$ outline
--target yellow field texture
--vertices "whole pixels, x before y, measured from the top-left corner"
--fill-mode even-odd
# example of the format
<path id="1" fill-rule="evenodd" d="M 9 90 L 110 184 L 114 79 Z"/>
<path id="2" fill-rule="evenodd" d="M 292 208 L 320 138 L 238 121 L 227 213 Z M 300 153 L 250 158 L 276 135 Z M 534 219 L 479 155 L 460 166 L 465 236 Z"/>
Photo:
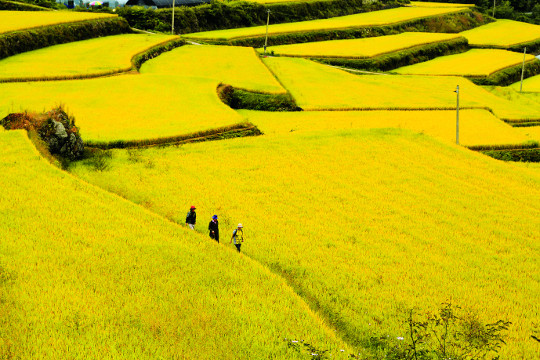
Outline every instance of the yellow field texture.
<path id="1" fill-rule="evenodd" d="M 540 126 L 532 126 L 528 127 L 520 127 L 514 128 L 522 134 L 526 136 L 539 142 L 540 142 Z"/>
<path id="2" fill-rule="evenodd" d="M 249 0 L 249 2 L 264 4 L 283 3 L 290 2 L 301 3 L 306 2 L 321 1 L 319 0 Z"/>
<path id="3" fill-rule="evenodd" d="M 409 129 L 447 142 L 456 143 L 456 111 L 335 111 L 299 112 L 276 112 L 272 113 L 255 111 L 242 110 L 238 112 L 244 116 L 266 134 L 286 134 L 296 132 L 326 131 L 341 129 L 357 129 L 392 128 Z M 487 145 L 520 144 L 532 140 L 540 141 L 540 137 L 530 136 L 501 121 L 486 110 L 460 110 L 459 141 L 461 145 L 470 146 Z"/>
<path id="4" fill-rule="evenodd" d="M 116 16 L 114 15 L 103 13 L 87 13 L 83 12 L 61 11 L 0 11 L 0 33 L 32 28 L 36 27 L 88 20 L 107 17 Z"/>
<path id="5" fill-rule="evenodd" d="M 284 338 L 311 341 L 323 348 L 348 349 L 321 322 L 283 280 L 258 264 L 194 233 L 125 200 L 82 181 L 53 167 L 40 157 L 23 131 L 0 133 L 0 167 L 2 171 L 0 201 L 0 271 L 2 282 L 0 289 L 0 354 L 5 358 L 78 359 L 237 359 L 238 354 L 248 359 L 306 358 L 288 348 Z"/>
<path id="6" fill-rule="evenodd" d="M 407 32 L 402 34 L 368 38 L 337 40 L 276 46 L 268 47 L 267 52 L 274 51 L 275 54 L 287 56 L 316 57 L 335 57 L 358 58 L 367 58 L 423 45 L 456 39 L 461 36 L 457 34 L 425 33 L 417 32 Z M 257 50 L 262 53 L 262 49 Z"/>
<path id="7" fill-rule="evenodd" d="M 474 7 L 475 5 L 476 4 L 471 4 L 451 3 L 446 3 L 415 1 L 410 1 L 410 6 L 417 7 L 439 7 L 437 8 L 444 7 Z"/>
<path id="8" fill-rule="evenodd" d="M 465 76 L 477 77 L 488 76 L 498 71 L 512 66 L 521 65 L 523 61 L 523 54 L 499 49 L 472 49 L 464 53 L 445 56 L 408 66 L 402 67 L 392 71 L 401 74 L 432 75 L 442 75 Z M 525 55 L 525 63 L 535 61 L 539 61 L 532 55 Z"/>
<path id="9" fill-rule="evenodd" d="M 525 92 L 536 92 L 540 93 L 540 75 L 538 75 L 525 79 L 524 78 L 522 90 Z M 510 86 L 515 90 L 519 91 L 521 82 L 517 82 L 513 84 Z"/>
<path id="10" fill-rule="evenodd" d="M 475 46 L 493 46 L 506 48 L 517 44 L 529 42 L 536 40 L 540 40 L 540 25 L 537 25 L 510 20 L 501 19 L 491 23 L 469 30 L 459 33 L 468 39 L 470 45 Z"/>
<path id="11" fill-rule="evenodd" d="M 203 46 L 187 45 L 162 54 L 156 58 L 144 63 L 139 72 L 145 74 L 168 74 L 205 77 L 239 88 L 260 92 L 271 93 L 282 93 L 286 92 L 266 66 L 261 61 L 252 48 L 227 46 L 217 46 L 207 45 Z"/>
<path id="12" fill-rule="evenodd" d="M 137 140 L 169 137 L 231 125 L 242 121 L 242 117 L 220 101 L 216 91 L 219 82 L 210 79 L 167 75 L 125 75 L 93 79 L 69 81 L 14 83 L 0 84 L 0 91 L 2 98 L 0 104 L 0 119 L 9 113 L 30 110 L 39 112 L 63 104 L 76 119 L 76 123 L 80 128 L 83 139 L 95 142 L 107 142 L 121 140 Z"/>
<path id="13" fill-rule="evenodd" d="M 463 11 L 465 8 L 423 8 L 401 7 L 392 9 L 351 15 L 341 17 L 292 23 L 278 24 L 269 26 L 268 34 L 271 35 L 318 30 L 327 30 L 353 28 L 369 26 L 384 25 L 388 25 L 426 17 L 449 14 Z M 254 27 L 204 32 L 188 34 L 184 36 L 191 38 L 208 39 L 221 39 L 228 40 L 236 38 L 264 36 L 266 30 L 266 26 L 258 26 Z"/>
<path id="14" fill-rule="evenodd" d="M 104 37 L 54 46 L 17 55 L 0 60 L 0 81 L 8 79 L 19 78 L 35 79 L 57 77 L 66 77 L 84 75 L 95 75 L 104 74 L 116 71 L 127 71 L 131 69 L 131 60 L 135 55 L 159 44 L 178 38 L 177 36 L 163 35 L 131 34 Z"/>
<path id="15" fill-rule="evenodd" d="M 402 322 L 402 311 L 415 305 L 424 310 L 435 310 L 444 300 L 475 311 L 482 322 L 507 319 L 513 322 L 507 342 L 500 353 L 503 359 L 539 358 L 540 349 L 529 337 L 540 320 L 540 305 L 537 300 L 540 287 L 538 270 L 540 255 L 540 173 L 494 160 L 452 145 L 444 145 L 427 136 L 394 129 L 332 131 L 248 138 L 140 151 L 114 151 L 110 172 L 96 172 L 79 163 L 73 171 L 84 179 L 124 196 L 180 223 L 184 221 L 177 204 L 195 203 L 202 220 L 218 213 L 222 235 L 227 239 L 238 222 L 243 223 L 246 240 L 242 247 L 243 253 L 285 276 L 303 296 L 311 299 L 331 319 L 340 319 L 335 324 L 341 333 L 361 349 L 372 337 L 406 337 L 406 326 Z M 197 231 L 207 234 L 206 221 L 196 226 Z M 154 164 L 151 168 L 145 165 L 148 160 Z M 188 190 L 177 184 L 189 184 Z"/>
<path id="16" fill-rule="evenodd" d="M 303 59 L 282 57 L 278 58 L 265 58 L 265 62 L 295 99 L 300 107 L 306 110 L 344 110 L 379 109 L 383 110 L 392 109 L 428 109 L 439 110 L 456 108 L 456 85 L 460 86 L 460 107 L 488 108 L 492 109 L 497 117 L 507 119 L 524 119 L 540 117 L 540 108 L 517 107 L 511 102 L 488 92 L 465 78 L 459 77 L 410 76 L 398 75 L 354 75 L 338 69 Z"/>

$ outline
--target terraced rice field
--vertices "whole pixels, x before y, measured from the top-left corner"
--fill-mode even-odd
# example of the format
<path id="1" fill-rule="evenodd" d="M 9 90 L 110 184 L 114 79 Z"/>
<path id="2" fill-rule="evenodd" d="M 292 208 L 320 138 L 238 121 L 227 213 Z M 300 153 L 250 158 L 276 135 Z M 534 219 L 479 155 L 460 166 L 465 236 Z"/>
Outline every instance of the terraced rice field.
<path id="1" fill-rule="evenodd" d="M 456 85 L 460 86 L 460 107 L 488 108 L 492 109 L 497 117 L 507 119 L 524 119 L 540 117 L 540 108 L 523 106 L 517 107 L 511 102 L 492 94 L 462 77 L 445 77 L 402 75 L 356 75 L 328 66 L 315 63 L 304 59 L 281 57 L 277 58 L 265 58 L 265 62 L 295 99 L 300 107 L 306 110 L 357 110 L 366 109 L 395 110 L 418 110 L 422 109 L 441 110 L 456 109 Z"/>
<path id="2" fill-rule="evenodd" d="M 144 74 L 171 74 L 189 77 L 193 76 L 206 77 L 235 87 L 259 92 L 272 93 L 282 93 L 286 92 L 266 66 L 261 61 L 253 49 L 244 47 L 220 46 L 205 45 L 205 46 L 187 45 L 163 54 L 158 57 L 147 62 L 141 67 L 140 72 Z"/>
<path id="3" fill-rule="evenodd" d="M 31 79 L 35 80 L 59 77 L 96 76 L 110 73 L 131 70 L 131 60 L 135 55 L 159 44 L 178 38 L 177 36 L 161 35 L 126 34 L 106 37 L 53 46 L 24 53 L 0 60 L 0 81 L 12 79 Z"/>
<path id="4" fill-rule="evenodd" d="M 497 49 L 472 49 L 464 53 L 456 54 L 442 57 L 416 64 L 399 68 L 392 71 L 401 74 L 448 76 L 487 77 L 496 72 L 512 66 L 522 65 L 523 59 L 523 54 Z M 526 55 L 525 62 L 539 61 L 532 55 Z"/>
<path id="5" fill-rule="evenodd" d="M 5 100 L 0 103 L 0 119 L 9 113 L 27 110 L 36 111 L 46 111 L 61 104 L 65 105 L 69 112 L 75 116 L 77 125 L 81 128 L 81 133 L 86 141 L 101 142 L 152 139 L 174 136 L 231 125 L 242 121 L 242 117 L 221 102 L 216 93 L 218 82 L 210 79 L 167 75 L 125 75 L 94 79 L 51 82 L 8 83 L 0 84 L 0 92 Z"/>
<path id="6" fill-rule="evenodd" d="M 423 45 L 452 40 L 460 38 L 460 35 L 456 34 L 428 33 L 414 32 L 407 32 L 402 34 L 368 38 L 339 40 L 305 43 L 267 47 L 267 52 L 274 51 L 275 54 L 285 56 L 310 57 L 333 57 L 356 58 L 368 58 L 380 55 Z M 264 49 L 257 49 L 261 54 Z"/>
<path id="7" fill-rule="evenodd" d="M 279 34 L 283 34 L 319 30 L 329 30 L 355 28 L 383 25 L 389 25 L 416 19 L 433 16 L 449 14 L 463 11 L 466 8 L 423 8 L 402 7 L 393 9 L 364 13 L 327 19 L 290 23 L 271 25 L 268 31 L 269 36 Z M 185 35 L 187 38 L 199 39 L 230 40 L 238 38 L 255 37 L 264 36 L 266 31 L 266 26 L 258 26 L 254 27 L 204 32 L 202 32 Z"/>
<path id="8" fill-rule="evenodd" d="M 535 41 L 535 40 L 540 41 L 540 25 L 537 25 L 510 20 L 502 19 L 489 24 L 478 27 L 474 29 L 465 31 L 460 33 L 463 36 L 467 38 L 471 46 L 488 47 L 494 47 L 507 48 L 513 45 Z"/>
<path id="9" fill-rule="evenodd" d="M 248 238 L 242 249 L 243 253 L 281 274 L 305 297 L 313 300 L 346 339 L 360 348 L 372 337 L 389 337 L 389 343 L 398 346 L 405 330 L 401 320 L 405 309 L 416 306 L 423 310 L 434 310 L 449 298 L 454 303 L 477 312 L 480 320 L 508 319 L 512 321 L 507 344 L 499 352 L 502 358 L 537 357 L 540 349 L 530 340 L 540 309 L 536 296 L 540 291 L 540 282 L 537 275 L 540 231 L 540 174 L 450 145 L 437 142 L 428 136 L 395 129 L 294 132 L 283 135 L 241 139 L 137 151 L 113 151 L 109 171 L 97 172 L 79 162 L 73 172 L 86 180 L 123 196 L 179 223 L 184 221 L 177 204 L 189 204 L 196 198 L 199 218 L 207 219 L 218 213 L 223 234 L 229 234 L 238 222 L 242 222 Z M 206 222 L 195 227 L 207 237 Z M 189 184 L 188 192 L 177 184 Z"/>
<path id="10" fill-rule="evenodd" d="M 123 199 L 84 182 L 52 166 L 41 158 L 23 131 L 0 132 L 0 168 L 3 174 L 0 181 L 3 190 L 0 195 L 0 234 L 1 314 L 0 354 L 18 358 L 153 359 L 161 358 L 236 359 L 238 353 L 247 358 L 268 359 L 282 358 L 301 359 L 305 357 L 287 346 L 286 338 L 310 341 L 321 348 L 349 350 L 281 279 L 260 265 L 196 234 Z"/>
<path id="11" fill-rule="evenodd" d="M 306 112 L 277 112 L 273 113 L 243 110 L 238 112 L 244 116 L 266 134 L 270 135 L 303 132 L 361 129 L 371 129 L 392 128 L 407 129 L 433 137 L 449 143 L 456 143 L 456 111 L 382 111 L 328 111 Z M 461 110 L 460 115 L 460 144 L 465 146 L 521 144 L 533 140 L 540 140 L 534 133 L 530 136 L 501 121 L 486 110 Z"/>
<path id="12" fill-rule="evenodd" d="M 0 11 L 0 34 L 7 32 L 44 26 L 88 20 L 100 18 L 116 16 L 114 15 L 103 13 L 92 13 L 65 11 Z"/>
<path id="13" fill-rule="evenodd" d="M 540 75 L 536 75 L 538 76 L 531 77 L 526 79 L 524 79 L 523 83 L 522 90 L 526 92 L 536 92 L 540 93 Z M 515 90 L 519 91 L 521 83 L 522 82 L 513 83 L 510 87 Z"/>

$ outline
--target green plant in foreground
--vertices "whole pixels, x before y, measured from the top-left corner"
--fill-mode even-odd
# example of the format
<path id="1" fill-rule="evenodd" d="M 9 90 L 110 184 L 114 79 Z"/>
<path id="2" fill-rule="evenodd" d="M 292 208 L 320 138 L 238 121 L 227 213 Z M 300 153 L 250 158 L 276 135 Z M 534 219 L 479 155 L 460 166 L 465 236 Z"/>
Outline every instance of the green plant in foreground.
<path id="1" fill-rule="evenodd" d="M 477 315 L 469 312 L 461 313 L 459 307 L 448 302 L 443 304 L 437 313 L 428 313 L 424 316 L 416 316 L 414 309 L 408 310 L 406 319 L 407 331 L 407 336 L 402 339 L 406 342 L 406 348 L 403 359 L 424 360 L 433 359 L 444 360 L 448 359 L 465 360 L 498 359 L 497 352 L 505 344 L 503 332 L 507 330 L 512 322 L 501 320 L 483 325 Z"/>

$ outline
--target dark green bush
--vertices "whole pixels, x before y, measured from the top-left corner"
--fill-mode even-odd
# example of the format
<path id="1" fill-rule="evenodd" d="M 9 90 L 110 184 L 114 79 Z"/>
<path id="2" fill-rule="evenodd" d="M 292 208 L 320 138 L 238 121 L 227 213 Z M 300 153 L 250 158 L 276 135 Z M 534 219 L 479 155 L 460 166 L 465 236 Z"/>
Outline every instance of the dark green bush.
<path id="1" fill-rule="evenodd" d="M 16 1 L 0 0 L 0 10 L 21 11 L 51 11 L 51 9 L 31 4 Z"/>
<path id="2" fill-rule="evenodd" d="M 499 150 L 483 151 L 481 152 L 491 157 L 496 159 L 505 161 L 526 162 L 540 162 L 540 148 L 536 148 L 534 149 L 506 150 Z"/>
<path id="3" fill-rule="evenodd" d="M 99 19 L 40 27 L 0 34 L 0 59 L 15 55 L 21 53 L 54 45 L 83 40 L 104 36 L 126 33 L 131 32 L 129 25 L 125 20 L 119 17 L 113 17 L 111 18 Z"/>
<path id="4" fill-rule="evenodd" d="M 218 89 L 218 93 L 222 101 L 233 109 L 244 109 L 264 111 L 297 111 L 301 110 L 296 104 L 289 94 L 266 94 L 256 93 L 244 90 L 236 89 L 229 85 L 223 85 Z"/>
<path id="5" fill-rule="evenodd" d="M 520 81 L 522 72 L 522 64 L 498 71 L 488 77 L 478 78 L 471 77 L 470 80 L 479 85 L 488 85 L 507 86 L 519 81 Z M 536 60 L 525 64 L 524 74 L 524 78 L 531 77 L 540 74 L 540 60 Z"/>

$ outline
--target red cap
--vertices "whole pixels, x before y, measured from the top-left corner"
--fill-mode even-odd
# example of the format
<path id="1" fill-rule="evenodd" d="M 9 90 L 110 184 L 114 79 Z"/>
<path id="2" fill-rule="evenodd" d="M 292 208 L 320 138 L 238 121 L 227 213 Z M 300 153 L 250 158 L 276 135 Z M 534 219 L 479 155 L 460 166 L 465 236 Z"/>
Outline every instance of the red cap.
<path id="1" fill-rule="evenodd" d="M 191 209 L 196 209 L 196 207 L 195 206 L 191 206 L 190 210 Z"/>

